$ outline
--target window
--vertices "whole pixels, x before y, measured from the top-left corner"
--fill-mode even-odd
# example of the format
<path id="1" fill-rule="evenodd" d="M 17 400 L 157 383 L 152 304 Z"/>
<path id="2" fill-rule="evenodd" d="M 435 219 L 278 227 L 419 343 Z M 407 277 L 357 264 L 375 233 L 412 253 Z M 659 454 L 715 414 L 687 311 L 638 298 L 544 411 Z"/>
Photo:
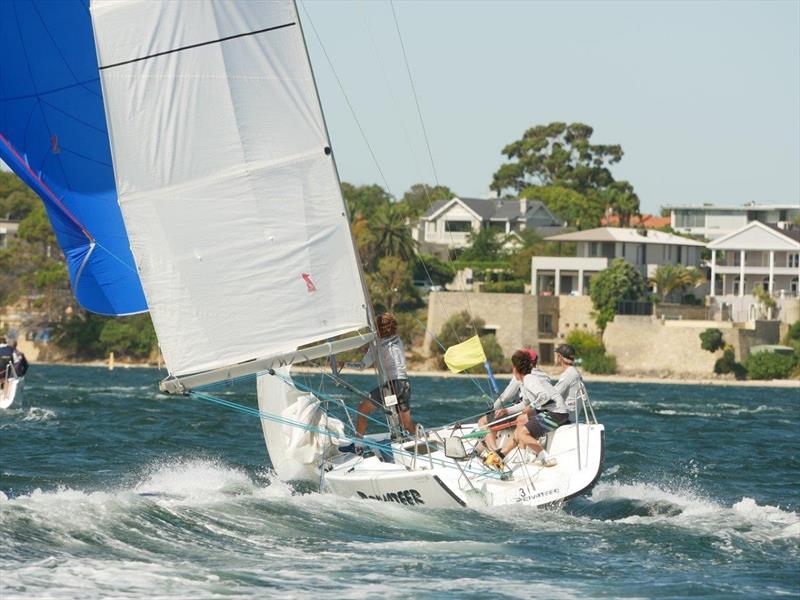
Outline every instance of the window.
<path id="1" fill-rule="evenodd" d="M 590 242 L 590 256 L 595 257 L 599 257 L 614 258 L 614 246 L 615 246 L 614 242 Z"/>
<path id="2" fill-rule="evenodd" d="M 538 323 L 539 335 L 548 334 L 553 334 L 553 322 L 552 315 L 548 314 L 540 314 L 538 318 Z"/>
<path id="3" fill-rule="evenodd" d="M 503 221 L 490 221 L 486 226 L 486 228 L 492 231 L 499 233 L 505 233 L 506 229 L 506 223 Z"/>
<path id="4" fill-rule="evenodd" d="M 787 267 L 794 268 L 798 268 L 800 265 L 800 253 L 787 253 Z"/>
<path id="5" fill-rule="evenodd" d="M 705 214 L 701 211 L 677 210 L 675 214 L 676 227 L 684 228 L 697 227 L 705 227 Z"/>
<path id="6" fill-rule="evenodd" d="M 790 290 L 792 294 L 797 295 L 799 294 L 800 287 L 799 283 L 799 279 L 796 277 L 791 280 L 790 285 Z"/>
<path id="7" fill-rule="evenodd" d="M 445 232 L 470 232 L 472 229 L 472 225 L 470 221 L 456 221 L 447 220 L 445 223 Z"/>

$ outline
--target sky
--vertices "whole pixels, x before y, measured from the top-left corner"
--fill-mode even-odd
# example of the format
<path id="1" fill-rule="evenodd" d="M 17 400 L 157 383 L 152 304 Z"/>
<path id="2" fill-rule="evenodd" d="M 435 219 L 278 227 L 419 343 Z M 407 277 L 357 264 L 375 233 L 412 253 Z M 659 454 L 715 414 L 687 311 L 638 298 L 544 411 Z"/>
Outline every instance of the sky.
<path id="1" fill-rule="evenodd" d="M 631 181 L 640 198 L 642 212 L 658 212 L 664 204 L 800 203 L 800 0 L 748 2 L 658 2 L 394 1 L 394 11 L 408 58 L 408 71 L 388 0 L 297 0 L 341 179 L 356 184 L 380 184 L 398 199 L 414 182 L 441 183 L 463 197 L 487 197 L 493 174 L 505 160 L 500 150 L 530 127 L 555 121 L 582 122 L 594 127 L 593 143 L 620 144 L 626 155 L 612 170 L 615 178 Z M 413 81 L 428 140 L 424 137 L 412 87 Z"/>
<path id="2" fill-rule="evenodd" d="M 630 180 L 639 195 L 643 212 L 656 212 L 668 204 L 800 203 L 800 2 L 465 2 L 395 1 L 394 6 L 434 161 L 431 166 L 389 1 L 298 0 L 298 6 L 341 178 L 355 184 L 378 183 L 399 198 L 414 182 L 441 183 L 464 197 L 486 197 L 493 174 L 504 161 L 501 149 L 532 126 L 557 121 L 586 123 L 594 128 L 594 143 L 621 144 L 626 156 L 612 170 L 615 178 Z M 329 64 L 330 60 L 376 158 L 375 163 Z"/>

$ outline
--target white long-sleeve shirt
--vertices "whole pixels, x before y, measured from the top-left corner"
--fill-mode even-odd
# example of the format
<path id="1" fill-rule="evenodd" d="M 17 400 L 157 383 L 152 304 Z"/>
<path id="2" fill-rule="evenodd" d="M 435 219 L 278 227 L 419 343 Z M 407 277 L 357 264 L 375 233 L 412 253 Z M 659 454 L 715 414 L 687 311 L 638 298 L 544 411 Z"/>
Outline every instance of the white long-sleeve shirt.
<path id="1" fill-rule="evenodd" d="M 516 397 L 520 400 L 507 408 L 509 413 L 520 412 L 529 406 L 539 409 L 550 402 L 555 400 L 556 406 L 552 411 L 567 413 L 566 407 L 563 398 L 555 389 L 547 375 L 541 370 L 534 368 L 531 373 L 525 376 L 522 381 L 513 378 L 494 404 L 495 411 L 502 407 L 503 403 Z"/>
<path id="2" fill-rule="evenodd" d="M 569 366 L 560 376 L 555 386 L 555 391 L 564 398 L 565 402 L 564 411 L 554 411 L 567 413 L 575 410 L 582 383 L 582 379 L 578 370 L 573 366 Z"/>

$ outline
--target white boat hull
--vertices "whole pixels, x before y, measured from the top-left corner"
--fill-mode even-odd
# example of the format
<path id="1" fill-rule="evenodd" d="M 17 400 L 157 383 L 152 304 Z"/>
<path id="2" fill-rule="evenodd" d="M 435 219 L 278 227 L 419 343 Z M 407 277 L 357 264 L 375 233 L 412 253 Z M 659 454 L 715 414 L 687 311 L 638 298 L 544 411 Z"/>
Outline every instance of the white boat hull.
<path id="1" fill-rule="evenodd" d="M 395 463 L 382 462 L 375 456 L 364 458 L 349 454 L 334 461 L 333 469 L 325 475 L 326 489 L 336 495 L 398 503 L 413 506 L 444 508 L 467 506 L 497 506 L 520 503 L 535 506 L 557 503 L 587 492 L 597 480 L 602 468 L 604 448 L 604 427 L 600 424 L 581 424 L 578 428 L 573 424 L 556 429 L 549 444 L 549 453 L 559 461 L 555 467 L 544 467 L 533 462 L 531 457 L 515 451 L 508 457 L 506 470 L 503 475 L 486 467 L 476 458 L 457 461 L 446 457 L 440 444 L 431 440 L 443 440 L 452 435 L 459 436 L 472 430 L 475 426 L 466 426 L 456 430 L 441 430 L 428 434 L 432 452 L 417 455 L 395 444 Z M 418 447 L 420 452 L 426 447 L 423 441 Z"/>
<path id="2" fill-rule="evenodd" d="M 24 376 L 22 377 L 13 377 L 6 379 L 3 387 L 0 391 L 0 409 L 17 409 L 22 407 L 24 394 Z"/>

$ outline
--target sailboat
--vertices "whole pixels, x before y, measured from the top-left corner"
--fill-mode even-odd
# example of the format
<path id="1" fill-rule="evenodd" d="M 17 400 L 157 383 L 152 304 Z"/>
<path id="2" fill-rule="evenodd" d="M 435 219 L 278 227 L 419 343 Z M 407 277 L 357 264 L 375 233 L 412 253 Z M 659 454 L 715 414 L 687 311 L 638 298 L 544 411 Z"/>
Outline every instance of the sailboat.
<path id="1" fill-rule="evenodd" d="M 4 376 L 0 382 L 0 409 L 16 409 L 24 406 L 24 392 L 25 376 L 17 373 L 15 366 L 13 362 L 9 362 L 4 368 Z"/>
<path id="2" fill-rule="evenodd" d="M 311 481 L 332 494 L 430 507 L 526 503 L 534 506 L 560 501 L 589 489 L 599 475 L 603 457 L 603 426 L 598 423 L 585 395 L 571 423 L 556 430 L 547 442 L 550 453 L 558 458 L 557 468 L 536 467 L 523 452 L 509 458 L 505 472 L 491 470 L 474 457 L 476 423 L 403 433 L 394 406 L 386 399 L 389 437 L 355 439 L 344 421 L 326 412 L 321 392 L 304 387 L 292 375 L 292 365 L 329 357 L 335 369 L 335 355 L 377 343 L 375 321 L 353 240 L 334 158 L 296 6 L 289 0 L 226 2 L 201 1 L 129 2 L 94 0 L 89 7 L 91 37 L 97 77 L 50 84 L 52 88 L 92 89 L 98 129 L 104 131 L 113 179 L 107 182 L 109 223 L 96 225 L 122 244 L 88 243 L 99 236 L 71 211 L 51 211 L 84 237 L 77 241 L 85 261 L 70 275 L 77 294 L 89 268 L 111 314 L 149 309 L 169 376 L 159 384 L 163 392 L 193 397 L 254 415 L 261 421 L 272 464 L 282 479 Z M 18 154 L 11 164 L 44 199 L 59 209 L 65 202 L 30 165 L 30 156 Z M 256 382 L 258 409 L 232 403 L 215 390 L 236 380 Z M 119 262 L 99 268 L 88 261 L 110 257 Z M 5 153 L 14 155 L 13 144 L 3 131 Z M 355 440 L 361 452 L 342 451 Z M 73 148 L 69 139 L 58 137 L 58 145 Z M 42 135 L 59 135 L 45 125 Z M 123 273 L 117 280 L 106 268 Z"/>

